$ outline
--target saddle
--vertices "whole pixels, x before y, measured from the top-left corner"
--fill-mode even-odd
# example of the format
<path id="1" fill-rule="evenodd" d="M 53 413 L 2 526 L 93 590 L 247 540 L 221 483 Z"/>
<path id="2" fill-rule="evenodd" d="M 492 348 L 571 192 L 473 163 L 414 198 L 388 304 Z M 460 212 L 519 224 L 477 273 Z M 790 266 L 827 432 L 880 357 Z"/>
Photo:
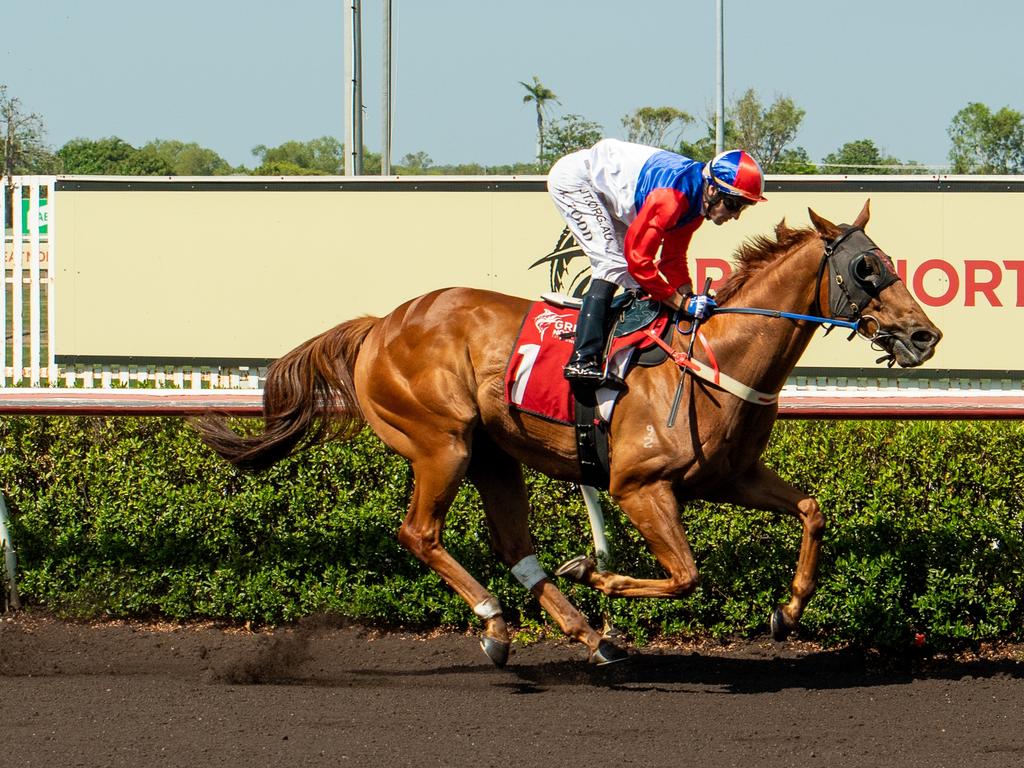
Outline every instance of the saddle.
<path id="1" fill-rule="evenodd" d="M 613 322 L 605 352 L 608 360 L 609 348 L 615 346 L 615 339 L 631 336 L 656 324 L 660 315 L 670 318 L 670 311 L 657 300 L 642 297 L 632 292 L 625 292 L 615 296 L 612 301 L 610 311 Z M 637 346 L 638 356 L 629 367 L 656 365 L 661 363 L 668 355 L 664 350 L 650 342 L 645 333 Z M 582 299 L 559 293 L 548 292 L 541 295 L 541 299 L 552 306 L 573 308 L 578 312 L 582 305 Z M 671 336 L 671 323 L 667 323 L 663 331 L 666 342 Z"/>
<path id="2" fill-rule="evenodd" d="M 627 375 L 637 365 L 656 365 L 667 359 L 667 353 L 652 341 L 647 329 L 669 343 L 672 330 L 671 311 L 657 301 L 626 293 L 613 299 L 611 315 L 615 318 L 605 354 L 608 383 L 597 388 L 574 392 L 561 373 L 573 349 L 576 322 L 581 300 L 557 294 L 544 294 L 541 300 L 531 305 L 525 317 L 508 363 L 505 378 L 505 398 L 509 407 L 551 421 L 576 426 L 577 456 L 585 484 L 607 489 L 609 479 L 608 434 L 613 408 L 621 392 L 628 388 Z"/>

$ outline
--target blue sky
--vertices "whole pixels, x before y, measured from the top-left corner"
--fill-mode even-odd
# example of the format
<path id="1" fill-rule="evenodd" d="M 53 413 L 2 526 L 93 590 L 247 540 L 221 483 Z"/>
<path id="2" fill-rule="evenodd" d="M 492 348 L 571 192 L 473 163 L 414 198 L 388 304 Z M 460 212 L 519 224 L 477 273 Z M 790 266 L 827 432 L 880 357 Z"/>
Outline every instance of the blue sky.
<path id="1" fill-rule="evenodd" d="M 117 136 L 137 146 L 155 138 L 194 141 L 218 152 L 231 163 L 253 165 L 252 147 L 330 135 L 344 138 L 343 0 L 296 0 L 288 4 L 233 0 L 142 2 L 138 0 L 49 0 L 17 3 L 3 2 L 0 79 L 27 109 L 44 117 L 48 143 L 55 149 L 72 138 Z M 436 163 L 474 162 L 496 164 L 531 160 L 535 144 L 535 118 L 520 83 L 536 75 L 559 96 L 551 117 L 574 113 L 601 124 L 606 135 L 622 136 L 621 117 L 639 107 L 671 105 L 701 117 L 713 108 L 715 95 L 715 0 L 395 0 L 395 91 L 393 157 L 424 150 Z M 796 140 L 816 161 L 849 141 L 869 137 L 890 155 L 927 164 L 947 163 L 950 119 L 971 101 L 1024 111 L 1024 90 L 1019 53 L 1024 4 L 1020 0 L 950 1 L 725 0 L 725 87 L 727 101 L 754 87 L 766 104 L 784 94 L 807 112 Z M 382 0 L 362 0 L 365 145 L 380 150 Z"/>

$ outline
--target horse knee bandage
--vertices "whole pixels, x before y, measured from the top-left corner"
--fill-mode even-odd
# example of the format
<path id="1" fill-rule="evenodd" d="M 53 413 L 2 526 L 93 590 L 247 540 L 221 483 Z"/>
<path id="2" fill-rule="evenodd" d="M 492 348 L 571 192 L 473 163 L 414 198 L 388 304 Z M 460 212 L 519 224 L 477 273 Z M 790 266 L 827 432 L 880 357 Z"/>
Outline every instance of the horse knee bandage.
<path id="1" fill-rule="evenodd" d="M 514 576 L 521 584 L 529 590 L 533 588 L 539 582 L 547 578 L 547 574 L 540 565 L 535 555 L 530 555 L 525 557 L 515 564 L 511 569 Z"/>

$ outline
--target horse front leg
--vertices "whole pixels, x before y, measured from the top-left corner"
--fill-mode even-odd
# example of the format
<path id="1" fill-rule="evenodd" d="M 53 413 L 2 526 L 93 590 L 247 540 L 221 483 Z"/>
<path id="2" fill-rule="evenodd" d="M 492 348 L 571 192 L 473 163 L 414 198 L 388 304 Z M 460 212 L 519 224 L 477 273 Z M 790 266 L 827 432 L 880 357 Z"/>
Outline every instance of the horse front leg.
<path id="1" fill-rule="evenodd" d="M 620 507 L 644 538 L 650 551 L 668 574 L 664 579 L 648 579 L 636 578 L 617 573 L 598 570 L 593 560 L 581 556 L 569 561 L 557 570 L 555 574 L 590 586 L 611 597 L 647 597 L 678 598 L 692 593 L 698 584 L 698 576 L 691 548 L 680 520 L 677 500 L 669 482 L 661 481 L 639 487 L 617 495 L 616 500 Z"/>
<path id="2" fill-rule="evenodd" d="M 792 514 L 798 518 L 802 526 L 802 535 L 796 570 L 791 586 L 791 598 L 786 605 L 777 607 L 771 617 L 771 631 L 774 639 L 783 640 L 796 629 L 809 600 L 816 590 L 819 555 L 825 527 L 825 522 L 817 500 L 784 480 L 776 473 L 759 461 L 750 471 L 736 479 L 731 480 L 728 487 L 715 494 L 712 500 L 738 504 L 742 506 Z"/>
<path id="3" fill-rule="evenodd" d="M 398 532 L 399 542 L 415 556 L 432 569 L 471 607 L 474 613 L 485 625 L 480 647 L 497 666 L 504 666 L 507 661 L 510 647 L 510 637 L 500 602 L 449 553 L 442 543 L 446 515 L 459 487 L 469 462 L 469 451 L 465 446 L 454 444 L 446 447 L 439 445 L 425 458 L 413 459 L 414 487 L 408 513 Z"/>

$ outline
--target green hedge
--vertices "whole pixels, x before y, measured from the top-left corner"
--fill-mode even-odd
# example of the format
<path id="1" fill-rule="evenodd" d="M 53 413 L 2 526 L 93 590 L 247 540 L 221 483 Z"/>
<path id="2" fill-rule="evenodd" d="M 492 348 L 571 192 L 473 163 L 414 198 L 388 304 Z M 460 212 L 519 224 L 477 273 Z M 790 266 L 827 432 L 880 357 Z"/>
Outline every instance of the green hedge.
<path id="1" fill-rule="evenodd" d="M 474 625 L 470 610 L 431 572 L 399 546 L 395 536 L 409 497 L 411 477 L 406 464 L 366 431 L 351 443 L 320 446 L 259 476 L 242 476 L 210 453 L 183 420 L 155 418 L 16 417 L 0 420 L 0 486 L 7 500 L 19 562 L 19 585 L 24 601 L 71 616 L 210 618 L 274 624 L 322 612 L 411 627 Z M 817 496 L 828 521 L 821 561 L 820 588 L 803 619 L 803 635 L 822 642 L 905 649 L 917 631 L 937 650 L 994 640 L 1020 640 L 1024 611 L 1022 549 L 1024 518 L 1024 426 L 1016 423 L 779 422 L 766 458 L 784 477 Z M 773 606 L 787 598 L 801 534 L 797 521 L 756 511 L 694 503 L 682 512 L 703 580 L 698 592 L 680 601 L 608 601 L 588 589 L 565 583 L 568 596 L 594 618 L 607 606 L 618 624 L 640 642 L 657 635 L 751 635 L 764 632 Z M 533 632 L 545 628 L 545 619 L 534 602 L 492 555 L 477 495 L 465 485 L 451 512 L 445 542 L 456 558 L 500 597 L 512 619 Z M 534 532 L 542 565 L 552 571 L 561 561 L 590 548 L 586 513 L 575 487 L 529 473 Z M 661 573 L 632 528 L 609 503 L 605 505 L 618 570 L 637 576 Z"/>

